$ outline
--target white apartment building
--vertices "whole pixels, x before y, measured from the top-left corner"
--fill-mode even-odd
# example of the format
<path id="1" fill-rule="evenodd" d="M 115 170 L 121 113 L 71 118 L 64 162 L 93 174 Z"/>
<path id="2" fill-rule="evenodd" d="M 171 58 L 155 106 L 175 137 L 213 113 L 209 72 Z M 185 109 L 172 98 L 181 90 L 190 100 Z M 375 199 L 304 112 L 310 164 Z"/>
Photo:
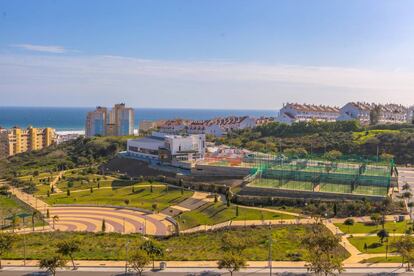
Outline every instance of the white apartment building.
<path id="1" fill-rule="evenodd" d="M 371 111 L 377 108 L 379 112 L 379 119 L 378 124 L 406 123 L 409 119 L 409 109 L 401 105 L 393 104 L 380 104 L 360 102 L 351 102 L 348 103 L 340 109 L 340 115 L 337 120 L 339 121 L 352 120 L 358 120 L 362 124 L 369 124 Z"/>
<path id="2" fill-rule="evenodd" d="M 335 107 L 320 105 L 305 104 L 291 103 L 286 103 L 283 107 L 279 112 L 279 116 L 277 117 L 277 121 L 282 123 L 291 124 L 295 122 L 307 122 L 315 120 L 315 121 L 332 122 L 336 121 L 337 117 L 340 115 L 339 108 Z"/>
<path id="3" fill-rule="evenodd" d="M 182 162 L 191 163 L 204 159 L 206 148 L 205 134 L 181 136 L 183 135 L 170 135 L 158 132 L 153 132 L 151 136 L 135 139 L 131 139 L 127 141 L 127 155 L 137 158 L 147 160 L 158 163 L 164 163 L 179 167 L 184 163 Z"/>

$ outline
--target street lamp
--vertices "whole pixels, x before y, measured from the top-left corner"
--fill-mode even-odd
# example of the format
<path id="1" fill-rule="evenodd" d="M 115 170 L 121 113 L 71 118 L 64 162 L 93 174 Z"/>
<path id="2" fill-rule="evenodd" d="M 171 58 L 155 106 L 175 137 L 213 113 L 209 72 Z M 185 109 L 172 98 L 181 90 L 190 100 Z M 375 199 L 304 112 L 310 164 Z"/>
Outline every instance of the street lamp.
<path id="1" fill-rule="evenodd" d="M 128 248 L 130 241 L 128 240 L 125 245 L 126 254 L 125 263 L 125 275 L 127 274 L 128 270 Z"/>

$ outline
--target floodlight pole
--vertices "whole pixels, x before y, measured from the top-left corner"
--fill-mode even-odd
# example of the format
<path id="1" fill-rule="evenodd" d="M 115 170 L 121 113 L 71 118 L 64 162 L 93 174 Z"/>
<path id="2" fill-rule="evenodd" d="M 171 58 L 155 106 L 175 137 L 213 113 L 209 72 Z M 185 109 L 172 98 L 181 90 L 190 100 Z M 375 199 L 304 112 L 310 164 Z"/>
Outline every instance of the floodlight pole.
<path id="1" fill-rule="evenodd" d="M 272 274 L 272 232 L 271 223 L 269 223 L 269 231 L 270 229 L 269 238 L 269 275 L 271 276 Z"/>

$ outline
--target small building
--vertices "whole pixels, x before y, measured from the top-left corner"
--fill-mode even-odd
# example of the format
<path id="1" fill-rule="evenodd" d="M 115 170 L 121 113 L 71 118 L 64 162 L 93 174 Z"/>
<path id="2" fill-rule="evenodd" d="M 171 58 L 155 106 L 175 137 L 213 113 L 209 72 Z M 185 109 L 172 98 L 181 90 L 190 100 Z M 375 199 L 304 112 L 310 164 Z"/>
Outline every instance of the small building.
<path id="1" fill-rule="evenodd" d="M 406 123 L 408 120 L 408 109 L 402 105 L 394 104 L 380 104 L 361 102 L 351 102 L 348 103 L 340 109 L 340 116 L 338 117 L 338 121 L 354 120 L 358 120 L 362 125 L 370 124 L 371 118 L 371 112 L 377 109 L 378 113 L 378 124 L 391 124 Z"/>
<path id="2" fill-rule="evenodd" d="M 192 164 L 199 160 L 203 160 L 205 155 L 206 147 L 205 134 L 189 135 L 170 135 L 158 132 L 153 132 L 151 136 L 135 139 L 128 140 L 127 145 L 127 155 L 136 158 L 146 160 L 153 163 L 166 164 L 178 167 L 191 167 Z"/>
<path id="3" fill-rule="evenodd" d="M 328 122 L 335 122 L 337 118 L 340 114 L 338 107 L 334 107 L 322 105 L 303 104 L 293 103 L 286 103 L 283 107 L 279 112 L 279 116 L 277 117 L 277 121 L 281 123 L 291 124 L 295 122 L 307 122 L 311 121 Z"/>

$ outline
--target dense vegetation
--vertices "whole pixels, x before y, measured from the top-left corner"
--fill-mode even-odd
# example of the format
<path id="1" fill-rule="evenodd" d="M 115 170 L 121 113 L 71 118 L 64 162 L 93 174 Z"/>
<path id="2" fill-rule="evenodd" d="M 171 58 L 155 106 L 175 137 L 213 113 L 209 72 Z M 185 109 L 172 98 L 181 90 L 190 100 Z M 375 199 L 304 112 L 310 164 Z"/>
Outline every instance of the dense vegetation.
<path id="1" fill-rule="evenodd" d="M 83 166 L 92 166 L 112 158 L 121 150 L 125 150 L 127 137 L 97 137 L 93 138 L 79 138 L 75 140 L 52 146 L 42 150 L 19 154 L 2 161 L 0 165 L 2 176 L 17 176 L 31 174 L 38 172 L 53 171 L 78 167 Z"/>
<path id="2" fill-rule="evenodd" d="M 242 241 L 243 249 L 240 255 L 249 260 L 256 260 L 265 261 L 268 257 L 268 241 L 270 233 L 274 241 L 272 245 L 272 260 L 286 261 L 291 260 L 302 260 L 306 250 L 301 247 L 301 238 L 314 227 L 318 227 L 320 232 L 329 233 L 322 225 L 281 225 L 273 226 L 271 231 L 266 227 L 229 229 L 224 231 L 220 231 L 174 236 L 158 240 L 165 253 L 162 260 L 219 260 L 225 253 L 223 246 L 223 236 L 226 235 L 230 238 Z M 131 241 L 129 248 L 132 253 L 144 240 L 143 236 L 136 234 L 125 235 L 114 233 L 95 233 L 55 232 L 50 233 L 31 233 L 26 235 L 26 253 L 28 259 L 39 259 L 45 256 L 52 256 L 56 250 L 56 245 L 59 241 L 74 239 L 80 242 L 80 251 L 74 254 L 75 259 L 80 260 L 125 260 L 125 245 L 127 241 Z M 12 249 L 3 256 L 7 259 L 22 259 L 23 255 L 24 239 L 23 235 L 16 235 L 16 242 Z M 340 247 L 340 253 L 343 259 L 349 256 L 344 249 Z"/>
<path id="3" fill-rule="evenodd" d="M 272 153 L 276 153 L 282 151 L 283 153 L 318 154 L 323 154 L 332 150 L 339 151 L 345 155 L 350 156 L 364 156 L 367 158 L 377 155 L 377 148 L 379 155 L 386 156 L 392 155 L 397 163 L 402 164 L 410 163 L 414 165 L 414 125 L 380 125 L 363 127 L 355 121 L 346 121 L 342 122 L 301 122 L 290 125 L 278 123 L 267 124 L 253 129 L 247 129 L 230 133 L 225 137 L 213 139 L 217 144 L 227 144 L 239 147 L 243 147 L 255 151 Z"/>

